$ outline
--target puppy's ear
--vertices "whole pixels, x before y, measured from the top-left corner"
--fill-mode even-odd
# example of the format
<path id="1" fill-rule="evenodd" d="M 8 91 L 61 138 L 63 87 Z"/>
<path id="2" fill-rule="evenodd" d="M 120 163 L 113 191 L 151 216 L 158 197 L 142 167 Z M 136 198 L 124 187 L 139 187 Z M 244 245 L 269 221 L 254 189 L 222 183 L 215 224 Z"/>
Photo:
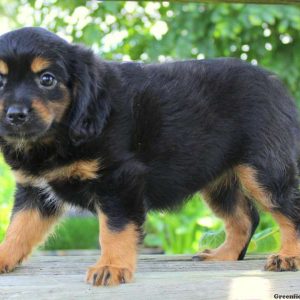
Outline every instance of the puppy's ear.
<path id="1" fill-rule="evenodd" d="M 111 107 L 108 94 L 102 85 L 100 65 L 99 61 L 95 57 L 92 51 L 89 50 L 76 45 L 73 48 L 71 67 L 71 85 L 73 93 L 73 97 L 69 117 L 69 123 L 70 129 L 69 134 L 72 141 L 77 145 L 95 138 L 100 135 L 106 123 L 110 113 Z"/>

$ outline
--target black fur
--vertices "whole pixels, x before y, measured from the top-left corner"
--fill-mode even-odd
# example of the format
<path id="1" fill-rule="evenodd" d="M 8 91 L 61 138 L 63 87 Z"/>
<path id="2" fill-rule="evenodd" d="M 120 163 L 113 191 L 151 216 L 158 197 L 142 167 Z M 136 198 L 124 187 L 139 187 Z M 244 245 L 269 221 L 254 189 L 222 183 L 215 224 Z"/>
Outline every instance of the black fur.
<path id="1" fill-rule="evenodd" d="M 259 222 L 259 215 L 257 210 L 253 204 L 253 202 L 252 204 L 248 198 L 247 200 L 247 204 L 249 208 L 250 212 L 250 216 L 252 223 L 251 230 L 250 234 L 249 239 L 245 246 L 241 252 L 238 258 L 238 260 L 243 260 L 246 254 L 248 246 L 250 242 L 253 235 L 254 235 L 255 231 L 258 226 Z"/>
<path id="2" fill-rule="evenodd" d="M 94 139 L 99 136 L 108 119 L 111 106 L 107 92 L 104 87 L 98 70 L 102 67 L 95 58 L 92 52 L 80 47 L 73 47 L 73 53 L 71 54 L 75 59 L 71 63 L 71 80 L 73 85 L 74 99 L 75 105 L 73 105 L 70 114 L 70 121 L 69 125 L 70 129 L 70 136 L 73 142 L 78 143 L 84 142 L 90 139 Z M 101 71 L 105 72 L 105 69 Z"/>
<path id="3" fill-rule="evenodd" d="M 22 170 L 34 176 L 40 176 L 44 172 L 80 160 L 100 159 L 99 179 L 83 181 L 77 179 L 66 181 L 54 180 L 48 183 L 61 201 L 94 211 L 99 207 L 108 216 L 111 227 L 118 231 L 131 221 L 142 227 L 146 212 L 152 209 L 166 210 L 178 207 L 189 197 L 202 189 L 223 174 L 240 164 L 248 164 L 259 171 L 259 181 L 272 195 L 272 199 L 282 213 L 290 218 L 299 227 L 300 204 L 298 195 L 297 162 L 299 155 L 299 126 L 294 102 L 279 81 L 270 72 L 236 59 L 218 59 L 176 62 L 161 64 L 119 63 L 101 61 L 91 52 L 83 47 L 69 44 L 46 30 L 35 28 L 27 28 L 11 32 L 0 37 L 0 59 L 4 60 L 12 71 L 8 76 L 7 85 L 0 93 L 0 97 L 5 109 L 9 102 L 14 100 L 15 91 L 22 86 L 24 97 L 38 94 L 47 103 L 58 98 L 59 90 L 41 93 L 27 74 L 32 57 L 42 56 L 56 62 L 52 70 L 71 95 L 70 105 L 61 121 L 52 123 L 50 128 L 42 134 L 26 137 L 31 149 L 20 151 L 7 137 L 9 129 L 5 128 L 2 114 L 0 125 L 1 147 L 6 160 L 14 170 Z M 33 188 L 18 187 L 15 209 L 36 206 L 46 217 L 56 212 L 60 206 L 42 202 L 44 197 Z M 235 204 L 228 193 L 220 206 L 225 213 L 230 213 Z M 257 212 L 252 209 L 253 233 L 258 223 Z M 46 136 L 55 138 L 51 144 L 45 144 L 38 142 Z M 239 257 L 244 257 L 247 245 Z M 38 122 L 31 125 L 39 129 Z M 15 140 L 22 137 L 14 136 Z"/>

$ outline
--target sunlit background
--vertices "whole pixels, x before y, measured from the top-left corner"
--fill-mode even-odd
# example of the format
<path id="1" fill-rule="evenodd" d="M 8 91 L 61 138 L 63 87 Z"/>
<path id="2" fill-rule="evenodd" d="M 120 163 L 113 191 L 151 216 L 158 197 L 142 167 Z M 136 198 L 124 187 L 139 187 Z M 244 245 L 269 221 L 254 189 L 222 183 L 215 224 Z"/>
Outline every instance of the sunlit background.
<path id="1" fill-rule="evenodd" d="M 295 6 L 275 6 L 231 4 L 189 4 L 162 2 L 145 2 L 107 1 L 103 2 L 91 1 L 71 1 L 67 0 L 35 1 L 0 0 L 0 34 L 24 26 L 40 26 L 45 27 L 71 42 L 82 43 L 90 47 L 104 59 L 123 61 L 136 60 L 146 62 L 157 61 L 161 62 L 178 59 L 199 59 L 226 56 L 238 57 L 254 64 L 258 64 L 276 72 L 280 76 L 296 99 L 300 101 L 300 8 Z M 183 209 L 175 214 L 159 213 L 150 213 L 145 228 L 148 234 L 145 240 L 145 247 L 156 247 L 168 253 L 189 253 L 197 251 L 198 247 L 204 248 L 218 246 L 224 239 L 224 233 L 221 222 L 213 216 L 201 200 L 197 194 Z M 55 236 L 50 238 L 45 249 L 92 249 L 98 247 L 98 221 L 88 215 L 80 216 L 72 213 L 59 227 Z M 0 241 L 3 237 L 9 219 L 14 187 L 14 181 L 8 168 L 1 157 L 0 162 Z M 279 233 L 270 216 L 263 215 L 258 229 L 250 245 L 249 252 L 265 252 L 278 249 Z"/>

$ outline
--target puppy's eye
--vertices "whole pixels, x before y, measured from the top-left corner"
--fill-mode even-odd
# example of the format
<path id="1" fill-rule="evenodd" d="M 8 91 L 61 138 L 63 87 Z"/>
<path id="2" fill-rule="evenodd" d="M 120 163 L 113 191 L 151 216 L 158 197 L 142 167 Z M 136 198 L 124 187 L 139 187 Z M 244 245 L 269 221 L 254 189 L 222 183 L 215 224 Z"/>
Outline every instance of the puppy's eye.
<path id="1" fill-rule="evenodd" d="M 40 84 L 45 87 L 54 87 L 56 85 L 57 81 L 54 76 L 53 74 L 49 73 L 43 73 L 40 78 Z"/>

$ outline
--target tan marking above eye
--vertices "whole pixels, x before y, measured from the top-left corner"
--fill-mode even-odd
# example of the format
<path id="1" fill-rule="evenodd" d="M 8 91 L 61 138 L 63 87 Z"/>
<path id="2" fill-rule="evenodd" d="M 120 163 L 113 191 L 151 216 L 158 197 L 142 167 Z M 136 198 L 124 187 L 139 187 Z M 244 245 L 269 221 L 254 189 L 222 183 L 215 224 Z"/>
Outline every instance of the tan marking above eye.
<path id="1" fill-rule="evenodd" d="M 33 73 L 37 73 L 42 71 L 49 67 L 51 64 L 51 63 L 48 59 L 40 57 L 35 57 L 37 58 L 34 58 L 31 64 L 31 69 Z"/>
<path id="2" fill-rule="evenodd" d="M 2 60 L 0 60 L 0 73 L 4 75 L 7 75 L 9 70 L 8 67 L 8 65 Z"/>

